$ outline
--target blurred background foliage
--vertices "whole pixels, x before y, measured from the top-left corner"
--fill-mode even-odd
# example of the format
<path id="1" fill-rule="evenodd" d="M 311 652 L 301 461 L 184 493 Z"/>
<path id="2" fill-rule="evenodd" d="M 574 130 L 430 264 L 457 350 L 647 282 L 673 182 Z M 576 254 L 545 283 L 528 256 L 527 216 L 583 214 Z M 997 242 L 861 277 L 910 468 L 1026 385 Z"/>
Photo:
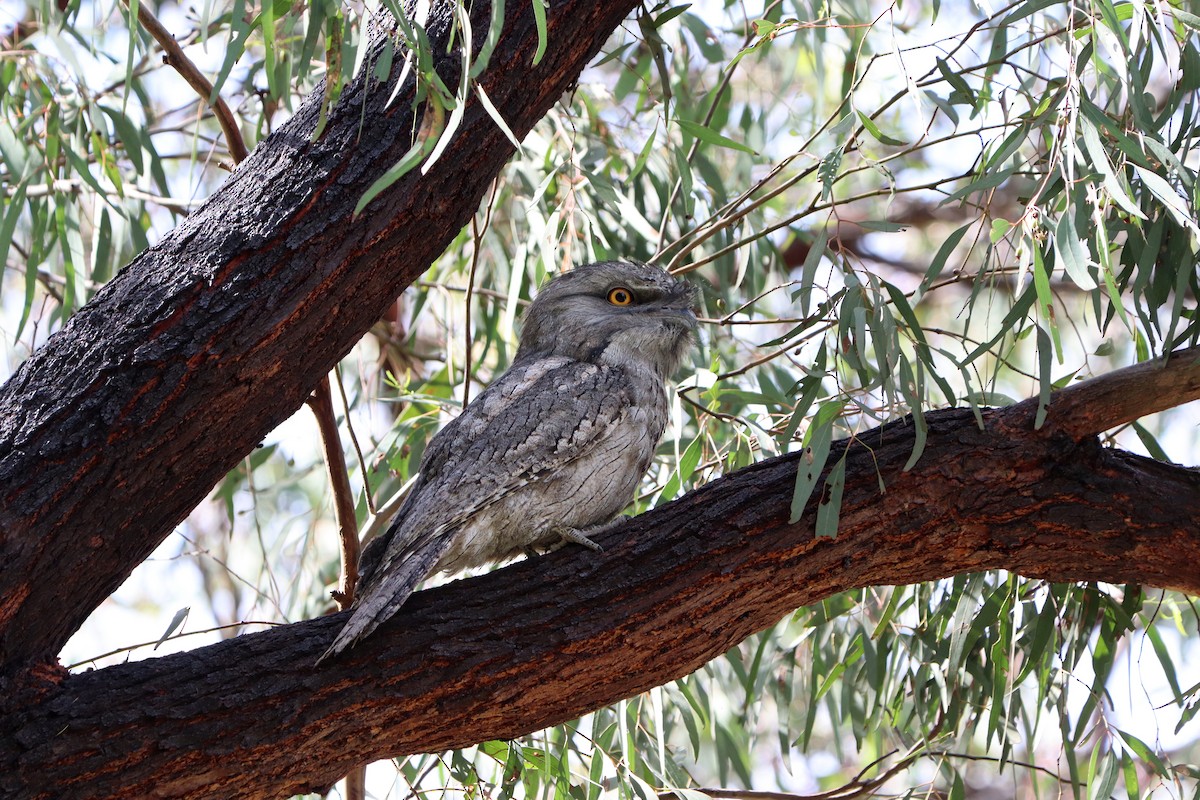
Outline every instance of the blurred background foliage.
<path id="1" fill-rule="evenodd" d="M 912 413 L 919 458 L 927 408 L 1006 403 L 1197 342 L 1197 157 L 1200 17 L 1189 2 L 1150 2 L 744 2 L 646 3 L 611 39 L 577 85 L 524 140 L 469 227 L 338 368 L 334 392 L 361 525 L 368 534 L 385 524 L 429 437 L 510 362 L 521 308 L 545 277 L 589 260 L 634 256 L 691 274 L 705 289 L 701 341 L 672 394 L 673 427 L 635 505 L 642 510 L 761 458 L 807 446 L 821 461 L 830 441 Z M 373 765 L 368 788 L 374 796 L 445 795 L 586 800 L 747 796 L 746 788 L 833 797 L 1199 797 L 1200 652 L 1195 599 L 1135 586 L 1049 584 L 999 572 L 922 585 L 851 590 L 796 613 L 683 680 L 521 740 Z M 360 3 L 212 0 L 183 5 L 131 0 L 0 0 L 1 378 L 10 372 L 118 270 L 222 184 L 243 145 L 252 149 L 321 85 L 327 103 L 358 69 L 383 69 L 421 39 L 421 7 L 411 12 L 383 62 L 367 64 L 366 22 L 389 11 Z M 314 423 L 303 409 L 243 462 L 69 644 L 63 658 L 81 668 L 152 655 L 151 644 L 170 626 L 159 652 L 324 613 L 337 578 L 336 531 Z M 1159 458 L 1197 464 L 1197 414 L 1182 408 L 1110 433 L 1109 441 Z M 836 532 L 839 464 L 825 484 L 797 486 L 797 501 L 821 493 L 820 533 Z"/>

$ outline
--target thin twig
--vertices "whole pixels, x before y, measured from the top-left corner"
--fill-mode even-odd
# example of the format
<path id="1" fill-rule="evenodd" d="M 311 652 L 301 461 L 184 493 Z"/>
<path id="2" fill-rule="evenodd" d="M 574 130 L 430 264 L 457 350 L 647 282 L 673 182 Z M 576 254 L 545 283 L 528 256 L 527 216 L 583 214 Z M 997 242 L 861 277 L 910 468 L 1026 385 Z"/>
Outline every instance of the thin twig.
<path id="1" fill-rule="evenodd" d="M 381 533 L 400 509 L 409 492 L 416 481 L 418 475 L 414 475 L 389 499 L 381 505 L 377 511 L 365 520 L 361 530 L 360 542 L 364 546 Z"/>
<path id="2" fill-rule="evenodd" d="M 363 764 L 351 770 L 345 777 L 345 794 L 346 800 L 360 800 L 365 797 L 365 774 L 367 765 Z"/>
<path id="3" fill-rule="evenodd" d="M 655 261 L 664 252 L 666 231 L 671 212 L 671 208 L 682 186 L 682 177 L 677 177 L 666 203 L 663 208 L 663 214 L 659 230 L 659 238 L 654 255 L 651 260 Z M 701 124 L 707 127 L 711 122 L 716 110 L 730 83 L 736 66 L 726 69 L 717 87 L 713 91 L 713 98 Z M 699 138 L 695 138 L 685 158 L 685 164 L 690 166 L 699 148 L 700 142 Z M 757 35 L 751 31 L 748 23 L 746 27 L 747 32 L 742 48 L 747 48 Z M 777 0 L 769 8 L 764 11 L 764 15 L 773 7 L 780 4 Z"/>
<path id="4" fill-rule="evenodd" d="M 185 54 L 175 39 L 151 12 L 145 1 L 138 3 L 137 20 L 156 41 L 164 51 L 163 62 L 175 69 L 205 102 L 209 104 L 223 131 L 230 155 L 235 164 L 244 160 L 249 154 L 240 131 L 227 104 L 219 95 L 210 102 L 214 92 L 212 84 Z M 128 8 L 129 0 L 122 0 Z"/>
<path id="5" fill-rule="evenodd" d="M 290 622 L 262 620 L 241 620 L 237 622 L 191 631 L 181 631 L 174 634 L 169 638 L 173 640 L 190 636 L 194 636 L 234 629 L 240 629 L 248 625 L 279 626 L 290 624 Z M 137 644 L 128 645 L 66 665 L 66 669 L 71 670 L 76 669 L 86 664 L 97 662 L 102 659 L 123 653 L 127 653 L 141 648 L 154 646 L 156 641 L 148 641 Z"/>
<path id="6" fill-rule="evenodd" d="M 465 310 L 465 346 L 464 379 L 462 405 L 465 409 L 469 401 L 473 354 L 473 335 L 471 323 L 471 306 L 482 238 L 490 227 L 494 201 L 498 187 L 498 181 L 493 179 L 482 226 L 479 225 L 477 215 L 472 215 L 471 224 L 473 244 L 464 304 Z"/>
<path id="7" fill-rule="evenodd" d="M 25 190 L 25 197 L 46 197 L 58 194 L 74 194 L 82 191 L 84 187 L 82 178 L 60 178 L 49 183 L 33 184 L 28 185 Z M 185 210 L 201 205 L 202 201 L 186 200 L 157 195 L 139 190 L 127 185 L 120 190 L 124 197 L 150 202 L 164 207 Z M 17 186 L 4 187 L 4 196 L 11 197 L 17 193 Z"/>
<path id="8" fill-rule="evenodd" d="M 347 396 L 341 374 L 340 365 L 335 365 L 334 373 L 339 391 L 339 395 L 345 411 L 345 418 L 348 432 L 359 464 L 364 486 L 364 494 L 368 511 L 372 514 L 376 513 L 376 509 L 369 481 L 369 477 L 364 455 L 350 419 L 350 409 Z"/>
<path id="9" fill-rule="evenodd" d="M 338 525 L 341 547 L 341 576 L 338 589 L 330 593 L 343 611 L 350 606 L 353 600 L 358 580 L 359 544 L 353 497 L 334 413 L 330 383 L 326 374 L 307 401 L 317 420 L 324 449 L 326 464 L 334 497 L 335 513 Z"/>

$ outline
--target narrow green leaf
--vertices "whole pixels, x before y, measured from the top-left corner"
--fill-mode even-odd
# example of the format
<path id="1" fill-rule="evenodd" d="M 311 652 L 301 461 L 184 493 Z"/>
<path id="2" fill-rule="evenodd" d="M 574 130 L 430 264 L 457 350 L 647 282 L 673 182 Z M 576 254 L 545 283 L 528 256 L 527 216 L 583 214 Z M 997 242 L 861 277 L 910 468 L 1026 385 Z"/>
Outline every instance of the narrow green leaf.
<path id="1" fill-rule="evenodd" d="M 1171 770 L 1159 755 L 1146 743 L 1137 737 L 1125 731 L 1120 731 L 1119 735 L 1127 747 L 1141 760 L 1152 767 L 1159 776 L 1168 778 L 1171 774 Z M 1130 796 L 1136 796 L 1136 792 Z"/>
<path id="2" fill-rule="evenodd" d="M 424 160 L 426 154 L 433 148 L 434 138 L 439 131 L 440 124 L 445 113 L 436 96 L 432 96 L 426 101 L 430 106 L 426 113 L 433 118 L 430 132 L 423 138 L 414 143 L 407 153 L 373 183 L 362 196 L 354 207 L 354 216 L 358 216 L 366 206 L 382 192 L 409 173 Z"/>
<path id="3" fill-rule="evenodd" d="M 732 149 L 755 155 L 755 151 L 746 145 L 726 137 L 699 123 L 683 119 L 677 119 L 677 123 L 684 132 L 703 142 L 713 145 Z"/>
<path id="4" fill-rule="evenodd" d="M 1047 321 L 1048 326 L 1054 326 L 1053 296 L 1051 290 L 1049 278 L 1049 272 L 1046 267 L 1039 243 L 1031 240 L 1029 244 L 1033 252 L 1033 280 L 1034 288 L 1037 298 L 1037 308 L 1039 316 Z"/>
<path id="5" fill-rule="evenodd" d="M 1162 462 L 1170 463 L 1171 460 L 1161 446 L 1154 435 L 1139 422 L 1133 421 L 1132 426 L 1136 434 L 1151 457 Z"/>
<path id="6" fill-rule="evenodd" d="M 653 149 L 657 136 L 658 126 L 657 121 L 654 127 L 640 151 L 628 178 L 631 183 L 642 172 Z"/>
<path id="7" fill-rule="evenodd" d="M 16 135 L 17 131 L 9 124 L 0 125 L 0 151 L 7 166 L 9 177 L 13 179 L 22 179 L 26 177 L 26 170 L 30 163 L 28 148 L 22 140 Z"/>
<path id="8" fill-rule="evenodd" d="M 981 355 L 988 351 L 1006 335 L 1012 334 L 1016 328 L 1017 322 L 1026 317 L 1036 297 L 1036 292 L 1030 287 L 1025 290 L 1017 300 L 1001 322 L 999 329 L 993 337 L 979 345 L 957 364 L 960 368 L 972 362 Z"/>
<path id="9" fill-rule="evenodd" d="M 840 511 L 845 481 L 846 463 L 846 457 L 844 455 L 832 469 L 825 483 L 829 493 L 818 507 L 815 529 L 815 535 L 819 537 L 836 537 L 840 519 Z"/>
<path id="10" fill-rule="evenodd" d="M 660 28 L 671 20 L 687 11 L 692 5 L 692 3 L 685 3 L 680 5 L 670 8 L 660 14 L 654 20 L 654 24 L 656 28 Z"/>
<path id="11" fill-rule="evenodd" d="M 788 424 L 780 441 L 785 449 L 790 443 L 795 432 L 820 393 L 825 375 L 827 352 L 826 342 L 822 341 L 812 368 L 799 384 L 800 394 Z"/>
<path id="12" fill-rule="evenodd" d="M 1037 335 L 1037 344 L 1039 388 L 1038 404 L 1035 422 L 1035 430 L 1040 430 L 1046 418 L 1052 389 L 1051 366 L 1052 344 L 1049 336 L 1039 324 L 1036 329 Z"/>
<path id="13" fill-rule="evenodd" d="M 883 232 L 898 232 L 906 230 L 909 226 L 905 224 L 886 220 L 862 220 L 857 223 L 864 229 Z"/>
<path id="14" fill-rule="evenodd" d="M 959 95 L 958 103 L 974 106 L 976 102 L 975 94 L 962 76 L 952 70 L 944 59 L 938 58 L 936 64 L 938 70 L 944 79 L 950 84 L 954 91 L 951 95 L 950 102 L 955 103 L 955 96 Z"/>
<path id="15" fill-rule="evenodd" d="M 907 145 L 907 143 L 883 133 L 873 119 L 860 111 L 857 112 L 860 122 L 870 135 L 882 144 L 902 147 Z"/>
<path id="16" fill-rule="evenodd" d="M 617 188 L 603 175 L 596 174 L 589 169 L 580 168 L 580 172 L 588 179 L 588 185 L 597 199 L 606 204 L 612 206 L 613 211 L 620 208 L 620 197 L 617 193 Z"/>
<path id="17" fill-rule="evenodd" d="M 1104 752 L 1097 764 L 1097 755 L 1102 749 L 1098 747 L 1093 750 L 1089 772 L 1088 789 L 1088 800 L 1109 800 L 1118 778 L 1118 767 L 1117 760 L 1111 751 Z"/>
<path id="18" fill-rule="evenodd" d="M 837 662 L 825 677 L 817 691 L 810 701 L 814 704 L 828 693 L 836 684 L 838 680 L 845 671 L 846 667 L 845 662 Z"/>
<path id="19" fill-rule="evenodd" d="M 1174 663 L 1158 629 L 1152 625 L 1146 628 L 1146 636 L 1150 641 L 1164 675 L 1176 699 L 1181 699 L 1183 694 L 1177 676 Z"/>
<path id="20" fill-rule="evenodd" d="M 64 277 L 65 283 L 62 293 L 62 312 L 64 318 L 71 316 L 75 308 L 77 275 L 72 250 L 68 241 L 67 228 L 67 204 L 57 204 L 54 209 L 54 217 L 58 232 L 58 243 L 63 262 Z M 68 155 L 73 155 L 68 149 Z"/>
<path id="21" fill-rule="evenodd" d="M 263 35 L 264 70 L 267 78 L 269 96 L 273 98 L 282 97 L 285 87 L 279 83 L 276 68 L 277 48 L 276 44 L 275 11 L 274 2 L 262 2 L 262 10 L 259 16 L 259 21 Z"/>
<path id="22" fill-rule="evenodd" d="M 234 0 L 232 12 L 229 17 L 232 36 L 226 48 L 224 60 L 213 83 L 213 88 L 207 100 L 210 106 L 216 102 L 222 88 L 234 65 L 241 57 L 245 50 L 246 43 L 253 28 L 252 21 L 246 21 L 245 0 Z"/>
<path id="23" fill-rule="evenodd" d="M 914 298 L 915 303 L 931 285 L 936 278 L 941 274 L 950 255 L 974 223 L 969 223 L 960 227 L 950 234 L 942 243 L 926 271 L 917 294 Z"/>
<path id="24" fill-rule="evenodd" d="M 1072 281 L 1082 290 L 1090 291 L 1098 287 L 1089 272 L 1090 262 L 1086 247 L 1076 229 L 1073 207 L 1068 207 L 1062 214 L 1055 227 L 1054 246 L 1057 261 L 1061 264 Z"/>
<path id="25" fill-rule="evenodd" d="M 488 32 L 478 54 L 472 63 L 469 74 L 471 78 L 477 78 L 486 68 L 498 42 L 503 29 L 505 5 L 505 0 L 492 0 L 491 7 L 491 14 Z"/>
<path id="26" fill-rule="evenodd" d="M 124 87 L 131 87 L 133 83 L 133 74 L 135 63 L 135 49 L 141 32 L 141 28 L 138 18 L 139 0 L 128 0 L 127 8 L 128 14 L 126 21 L 126 28 L 129 33 L 127 47 L 126 66 L 124 76 Z M 123 102 L 127 105 L 130 92 L 127 90 L 123 96 Z"/>
<path id="27" fill-rule="evenodd" d="M 157 650 L 159 646 L 165 642 L 184 622 L 187 618 L 190 612 L 190 607 L 183 607 L 178 610 L 152 649 Z"/>
<path id="28" fill-rule="evenodd" d="M 51 212 L 46 203 L 30 201 L 30 215 L 33 221 L 31 239 L 32 244 L 30 256 L 25 265 L 25 291 L 21 316 L 13 339 L 19 339 L 23 330 L 31 315 L 37 288 L 38 272 L 37 268 L 44 256 L 43 245 L 48 248 L 52 245 L 48 229 Z"/>
<path id="29" fill-rule="evenodd" d="M 902 600 L 910 596 L 904 586 L 893 586 L 888 589 L 889 595 L 888 601 L 882 613 L 871 634 L 871 638 L 877 640 L 885 633 L 902 605 Z M 903 603 L 904 607 L 910 604 Z"/>
<path id="30" fill-rule="evenodd" d="M 1086 115 L 1080 115 L 1078 119 L 1085 151 L 1093 166 L 1101 173 L 1104 187 L 1115 202 L 1130 215 L 1140 219 L 1146 219 L 1145 215 L 1130 196 L 1113 169 L 1102 144 L 1096 127 Z"/>
<path id="31" fill-rule="evenodd" d="M 828 240 L 828 229 L 822 226 L 817 232 L 803 263 L 801 275 L 801 285 L 797 295 L 799 299 L 802 316 L 808 316 L 811 302 L 812 291 L 815 285 L 816 271 L 822 259 L 826 252 Z"/>
<path id="32" fill-rule="evenodd" d="M 1003 170 L 984 174 L 948 196 L 941 201 L 940 205 L 944 205 L 967 197 L 972 194 L 1000 186 L 1012 176 L 1016 170 L 1013 166 Z"/>
<path id="33" fill-rule="evenodd" d="M 954 126 L 957 127 L 960 120 L 959 115 L 949 99 L 944 98 L 935 92 L 927 89 L 923 93 L 923 97 L 933 103 L 937 108 L 943 112 Z"/>
<path id="34" fill-rule="evenodd" d="M 71 165 L 72 169 L 88 186 L 94 190 L 101 199 L 107 200 L 108 191 L 100 184 L 92 173 L 88 163 L 76 152 L 76 148 L 66 147 L 62 151 Z"/>
<path id="35" fill-rule="evenodd" d="M 531 0 L 532 6 L 538 37 L 538 44 L 532 62 L 532 66 L 537 66 L 540 62 L 545 53 L 547 46 L 546 0 Z"/>
<path id="36" fill-rule="evenodd" d="M 523 152 L 521 142 L 512 131 L 507 124 L 502 115 L 489 98 L 481 84 L 476 84 L 476 91 L 482 105 L 489 115 L 510 141 L 519 152 Z"/>
<path id="37" fill-rule="evenodd" d="M 1058 619 L 1051 605 L 1047 603 L 1036 616 L 1033 622 L 1033 631 L 1032 636 L 1024 646 L 1024 661 L 1021 671 L 1013 684 L 1019 687 L 1034 670 L 1039 668 L 1047 649 L 1052 634 L 1056 631 Z M 1050 688 L 1043 683 L 1043 679 L 1039 676 L 1039 687 L 1044 694 Z"/>
<path id="38" fill-rule="evenodd" d="M 1139 165 L 1135 164 L 1134 169 L 1148 190 L 1161 201 L 1168 211 L 1179 224 L 1189 228 L 1194 233 L 1200 236 L 1200 230 L 1186 205 L 1185 201 L 1167 181 L 1156 173 Z"/>
<path id="39" fill-rule="evenodd" d="M 956 597 L 954 611 L 950 620 L 950 638 L 948 654 L 948 666 L 952 672 L 960 669 L 963 655 L 969 642 L 975 637 L 970 634 L 977 633 L 972 623 L 980 619 L 980 601 L 979 592 L 982 585 L 982 575 L 978 573 L 955 579 L 955 589 L 953 593 Z"/>
<path id="40" fill-rule="evenodd" d="M 1130 324 L 1124 305 L 1120 295 L 1120 291 L 1116 285 L 1113 275 L 1112 270 L 1108 268 L 1103 268 L 1101 272 L 1105 287 L 1112 309 L 1124 325 L 1128 328 Z"/>
<path id="41" fill-rule="evenodd" d="M 25 206 L 26 187 L 24 182 L 17 184 L 11 197 L 6 199 L 6 207 L 3 218 L 0 222 L 0 253 L 8 254 L 17 223 Z M 0 280 L 0 290 L 3 286 L 3 280 Z M 27 264 L 27 270 L 31 268 Z M 0 265 L 1 270 L 4 265 Z"/>
<path id="42" fill-rule="evenodd" d="M 1012 130 L 995 150 L 991 152 L 984 164 L 984 170 L 994 169 L 1008 160 L 1012 155 L 1018 151 L 1030 131 L 1030 123 L 1025 123 Z"/>
<path id="43" fill-rule="evenodd" d="M 793 524 L 801 518 L 827 461 L 832 441 L 832 425 L 842 408 L 842 403 L 837 400 L 825 402 L 818 410 L 805 434 L 806 451 L 799 461 L 795 487 L 792 499 L 789 520 Z"/>
<path id="44" fill-rule="evenodd" d="M 138 127 L 134 125 L 122 111 L 97 104 L 99 108 L 111 121 L 118 138 L 135 169 L 139 174 L 144 172 L 143 152 Z"/>
<path id="45" fill-rule="evenodd" d="M 921 376 L 922 366 L 918 360 L 915 373 L 907 358 L 901 355 L 899 366 L 899 373 L 901 393 L 912 414 L 912 420 L 914 428 L 914 443 L 912 452 L 903 469 L 906 473 L 916 464 L 924 450 L 927 438 L 928 425 L 923 412 L 923 388 Z"/>
<path id="46" fill-rule="evenodd" d="M 376 80 L 380 82 L 388 81 L 394 61 L 395 51 L 395 37 L 389 37 L 384 40 L 378 57 L 375 62 L 373 69 L 373 75 Z"/>
<path id="47" fill-rule="evenodd" d="M 703 437 L 696 437 L 687 447 L 679 459 L 678 467 L 664 485 L 659 495 L 662 501 L 673 499 L 678 494 L 680 490 L 693 476 L 703 450 Z"/>

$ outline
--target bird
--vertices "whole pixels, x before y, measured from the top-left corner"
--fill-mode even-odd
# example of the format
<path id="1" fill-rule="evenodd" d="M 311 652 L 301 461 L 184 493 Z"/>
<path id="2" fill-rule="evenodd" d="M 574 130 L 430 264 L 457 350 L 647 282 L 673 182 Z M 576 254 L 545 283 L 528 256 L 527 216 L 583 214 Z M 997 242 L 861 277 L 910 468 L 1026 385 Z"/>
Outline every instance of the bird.
<path id="1" fill-rule="evenodd" d="M 397 612 L 423 579 L 437 571 L 455 572 L 573 543 L 600 551 L 591 537 L 611 524 L 632 499 L 651 462 L 669 416 L 665 386 L 694 341 L 698 325 L 693 309 L 699 295 L 692 285 L 652 264 L 625 259 L 583 265 L 552 278 L 536 295 L 525 315 L 516 354 L 509 368 L 431 439 L 422 457 L 416 482 L 386 532 L 364 549 L 360 588 L 349 618 L 317 663 L 335 656 L 362 640 Z"/>

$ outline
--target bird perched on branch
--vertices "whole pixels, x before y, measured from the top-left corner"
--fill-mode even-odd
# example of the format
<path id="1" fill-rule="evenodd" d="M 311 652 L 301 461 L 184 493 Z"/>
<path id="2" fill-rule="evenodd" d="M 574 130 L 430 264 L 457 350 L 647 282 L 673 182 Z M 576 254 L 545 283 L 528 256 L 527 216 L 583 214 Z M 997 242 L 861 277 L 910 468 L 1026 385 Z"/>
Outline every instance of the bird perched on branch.
<path id="1" fill-rule="evenodd" d="M 419 477 L 387 532 L 364 553 L 363 581 L 350 618 L 320 661 L 342 652 L 394 615 L 423 579 L 436 570 L 458 571 L 569 541 L 600 550 L 588 535 L 612 520 L 629 503 L 650 463 L 669 416 L 663 383 L 681 362 L 698 324 L 691 308 L 697 298 L 692 287 L 655 266 L 629 262 L 606 262 L 583 266 L 554 278 L 542 289 L 527 311 L 516 357 L 508 370 L 430 441 L 421 463 Z"/>

